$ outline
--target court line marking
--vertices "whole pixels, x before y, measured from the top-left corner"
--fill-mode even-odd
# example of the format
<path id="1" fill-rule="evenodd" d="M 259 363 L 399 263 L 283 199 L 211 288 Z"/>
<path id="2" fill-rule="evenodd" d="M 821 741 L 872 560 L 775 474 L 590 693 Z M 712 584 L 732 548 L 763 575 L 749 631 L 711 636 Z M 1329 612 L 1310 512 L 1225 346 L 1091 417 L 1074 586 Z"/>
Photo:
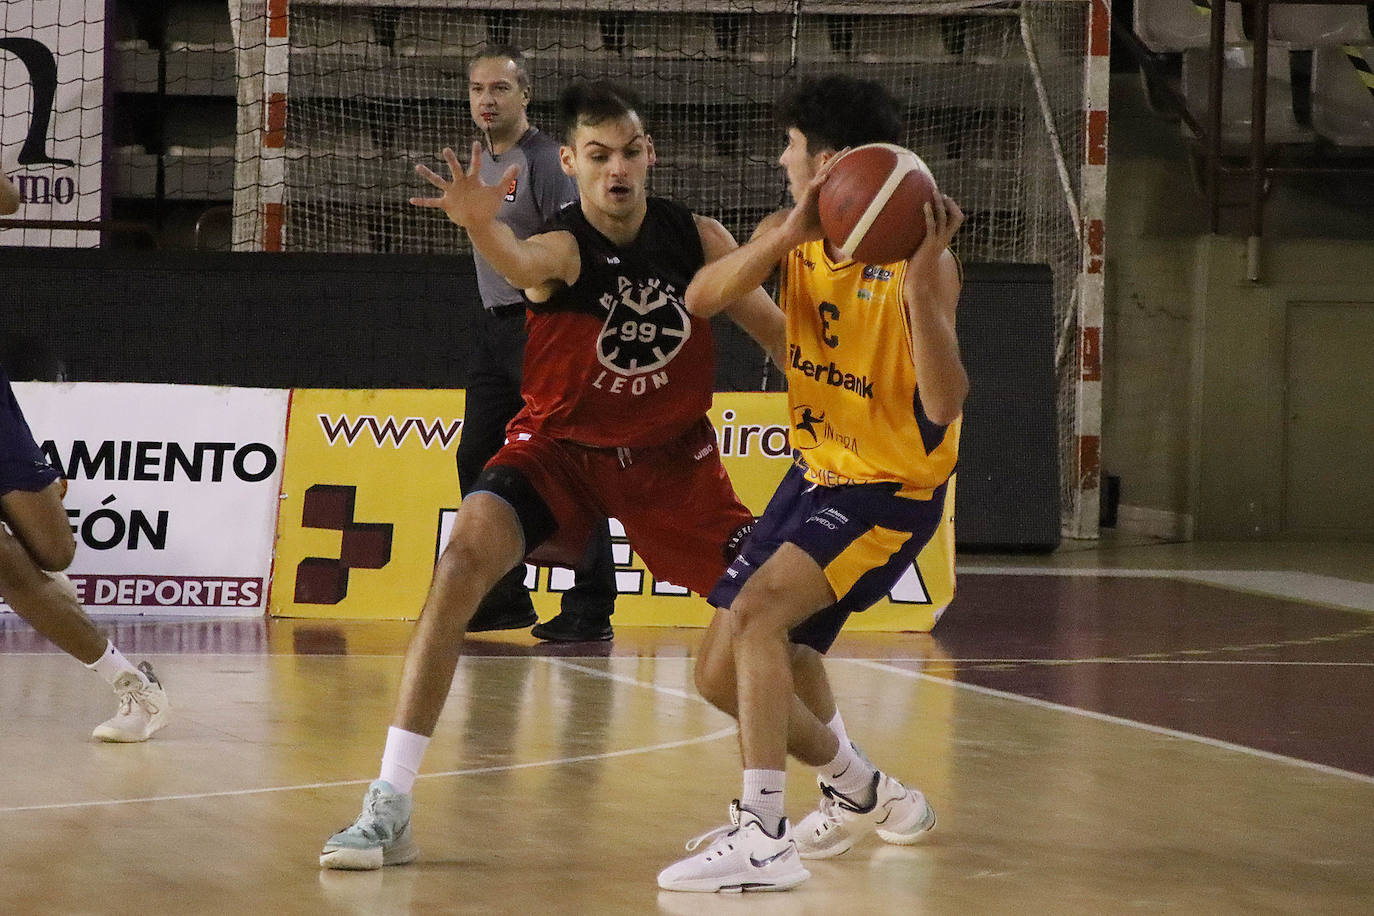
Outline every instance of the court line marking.
<path id="1" fill-rule="evenodd" d="M 38 805 L 0 807 L 0 814 L 84 808 L 97 808 L 146 803 L 232 797 L 295 791 L 369 785 L 373 778 L 217 791 Z M 736 735 L 737 727 L 733 724 L 703 736 L 607 752 L 536 761 L 419 774 L 418 780 L 514 771 L 633 756 L 707 743 Z M 565 663 L 560 659 L 546 659 L 550 663 L 675 696 L 707 702 L 700 697 L 680 690 L 578 665 Z"/>
<path id="2" fill-rule="evenodd" d="M 831 654 L 826 657 L 838 661 L 875 661 L 932 665 L 983 664 L 1065 666 L 1080 665 L 1169 665 L 1224 666 L 1322 667 L 1374 667 L 1374 661 L 1254 660 L 1188 658 L 1086 657 L 1080 658 L 891 656 L 875 659 Z M 233 659 L 281 657 L 276 654 L 260 652 L 214 653 L 163 652 L 134 652 L 140 658 L 200 659 L 214 658 Z M 561 656 L 556 659 L 560 665 L 591 673 L 596 670 L 573 664 L 568 660 L 602 658 L 613 660 L 652 658 L 656 663 L 691 662 L 694 658 L 677 656 L 651 657 L 632 655 L 606 656 Z M 318 658 L 395 659 L 404 657 L 403 653 L 313 653 L 291 657 L 298 659 Z M 60 658 L 65 654 L 56 649 L 48 651 L 8 652 L 0 651 L 0 658 Z M 508 661 L 513 659 L 555 661 L 549 657 L 520 655 L 463 657 L 463 661 Z M 685 698 L 697 698 L 689 692 L 658 686 L 658 691 Z M 603 673 L 596 675 L 643 686 L 642 682 Z M 1223 649 L 1180 650 L 1215 654 Z"/>
<path id="3" fill-rule="evenodd" d="M 562 667 L 576 670 L 594 676 L 633 686 L 649 688 L 661 693 L 693 701 L 708 702 L 702 697 L 696 693 L 646 682 L 624 675 L 618 675 L 611 671 L 605 671 L 568 661 L 564 658 L 554 658 L 542 657 L 543 660 L 557 667 Z M 622 656 L 622 658 L 643 658 L 632 656 Z M 690 660 L 683 657 L 684 661 Z"/>
<path id="4" fill-rule="evenodd" d="M 842 659 L 848 662 L 875 670 L 897 674 L 913 680 L 922 680 L 998 698 L 1015 701 L 1051 711 L 1071 714 L 1116 725 L 1120 725 L 1168 737 L 1185 740 L 1246 755 L 1374 785 L 1374 776 L 1351 771 L 1204 736 L 1080 708 L 914 671 L 867 659 Z"/>
<path id="5" fill-rule="evenodd" d="M 1300 601 L 1365 612 L 1374 612 L 1374 583 L 1291 570 L 1201 569 L 1152 569 L 1136 568 L 982 566 L 960 564 L 957 571 L 959 575 L 1038 576 L 1092 578 L 1159 578 L 1202 584 L 1240 592 L 1287 600 Z"/>

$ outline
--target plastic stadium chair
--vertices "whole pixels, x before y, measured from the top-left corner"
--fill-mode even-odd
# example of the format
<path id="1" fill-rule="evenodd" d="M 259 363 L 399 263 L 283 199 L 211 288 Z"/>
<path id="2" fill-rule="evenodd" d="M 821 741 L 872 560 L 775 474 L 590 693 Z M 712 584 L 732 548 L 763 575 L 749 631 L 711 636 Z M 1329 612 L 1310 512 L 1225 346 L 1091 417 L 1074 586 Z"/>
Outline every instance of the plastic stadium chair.
<path id="1" fill-rule="evenodd" d="M 1231 147 L 1249 145 L 1251 125 L 1251 87 L 1254 53 L 1251 46 L 1226 47 L 1224 57 L 1222 129 L 1221 138 L 1224 145 Z M 1285 144 L 1311 142 L 1312 134 L 1298 125 L 1294 111 L 1288 48 L 1271 47 L 1269 51 L 1266 102 L 1266 143 Z M 1209 107 L 1208 83 L 1209 53 L 1205 50 L 1184 51 L 1182 81 L 1183 91 L 1190 113 L 1204 126 L 1209 123 L 1208 113 Z"/>
<path id="2" fill-rule="evenodd" d="M 1312 49 L 1329 46 L 1368 44 L 1372 42 L 1367 11 L 1364 6 L 1338 5 L 1297 5 L 1291 6 L 1273 5 L 1270 11 L 1270 36 L 1273 41 L 1285 43 L 1295 49 Z"/>
<path id="3" fill-rule="evenodd" d="M 1134 9 L 1134 29 L 1136 34 L 1147 47 L 1156 52 L 1175 52 L 1208 47 L 1210 42 L 1212 0 L 1137 0 Z M 1246 42 L 1242 26 L 1242 11 L 1239 3 L 1229 1 L 1226 8 L 1225 44 L 1240 44 Z"/>
<path id="4" fill-rule="evenodd" d="M 1323 138 L 1339 146 L 1374 147 L 1374 46 L 1343 48 L 1333 47 L 1316 49 L 1313 55 L 1312 94 L 1312 123 L 1314 131 Z"/>

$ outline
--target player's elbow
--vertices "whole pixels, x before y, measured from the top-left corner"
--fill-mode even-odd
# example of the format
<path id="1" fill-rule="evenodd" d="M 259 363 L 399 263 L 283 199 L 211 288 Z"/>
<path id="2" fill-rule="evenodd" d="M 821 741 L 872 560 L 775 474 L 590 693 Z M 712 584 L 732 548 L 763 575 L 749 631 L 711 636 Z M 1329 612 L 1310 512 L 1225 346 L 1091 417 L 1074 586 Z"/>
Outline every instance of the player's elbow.
<path id="1" fill-rule="evenodd" d="M 519 290 L 539 289 L 547 283 L 550 278 L 538 276 L 535 271 L 519 268 L 502 272 L 502 278 L 512 287 Z"/>
<path id="2" fill-rule="evenodd" d="M 940 409 L 927 409 L 927 419 L 932 423 L 938 426 L 948 426 L 959 418 L 961 411 L 957 409 L 952 410 Z"/>
<path id="3" fill-rule="evenodd" d="M 684 295 L 684 306 L 690 315 L 697 317 L 710 317 L 715 313 L 710 308 L 710 299 L 703 285 L 694 279 L 689 285 Z"/>
<path id="4" fill-rule="evenodd" d="M 962 413 L 964 401 L 969 389 L 967 378 L 961 374 L 960 378 L 953 380 L 946 386 L 933 393 L 931 397 L 922 399 L 922 407 L 929 421 L 940 426 L 948 426 L 957 420 Z"/>

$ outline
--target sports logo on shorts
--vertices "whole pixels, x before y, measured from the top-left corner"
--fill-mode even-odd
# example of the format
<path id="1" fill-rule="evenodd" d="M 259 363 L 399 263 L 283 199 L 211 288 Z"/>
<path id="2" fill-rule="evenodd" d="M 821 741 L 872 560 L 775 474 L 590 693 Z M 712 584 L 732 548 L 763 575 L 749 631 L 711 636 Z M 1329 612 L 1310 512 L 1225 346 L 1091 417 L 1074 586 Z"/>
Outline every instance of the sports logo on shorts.
<path id="1" fill-rule="evenodd" d="M 691 321 L 675 288 L 657 279 L 642 281 L 619 276 L 617 280 L 618 293 L 603 295 L 599 303 L 608 311 L 599 340 L 598 359 L 605 367 L 624 375 L 640 375 L 660 369 L 672 360 L 690 337 Z"/>

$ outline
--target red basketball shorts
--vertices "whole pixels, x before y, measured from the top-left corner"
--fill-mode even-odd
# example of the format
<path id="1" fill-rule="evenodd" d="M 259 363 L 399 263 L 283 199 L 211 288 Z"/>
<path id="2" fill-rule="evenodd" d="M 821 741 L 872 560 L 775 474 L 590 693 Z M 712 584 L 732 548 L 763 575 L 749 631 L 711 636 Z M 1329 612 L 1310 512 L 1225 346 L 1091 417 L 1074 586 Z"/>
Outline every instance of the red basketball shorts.
<path id="1" fill-rule="evenodd" d="M 670 443 L 643 448 L 598 448 L 547 437 L 534 430 L 511 426 L 505 444 L 487 464 L 488 471 L 498 467 L 514 468 L 533 487 L 552 515 L 557 530 L 529 551 L 530 562 L 573 566 L 582 556 L 594 525 L 602 517 L 620 520 L 630 543 L 654 576 L 705 596 L 716 583 L 727 566 L 726 544 L 744 527 L 754 522 L 752 512 L 740 502 L 721 462 L 714 431 L 707 418 Z"/>

